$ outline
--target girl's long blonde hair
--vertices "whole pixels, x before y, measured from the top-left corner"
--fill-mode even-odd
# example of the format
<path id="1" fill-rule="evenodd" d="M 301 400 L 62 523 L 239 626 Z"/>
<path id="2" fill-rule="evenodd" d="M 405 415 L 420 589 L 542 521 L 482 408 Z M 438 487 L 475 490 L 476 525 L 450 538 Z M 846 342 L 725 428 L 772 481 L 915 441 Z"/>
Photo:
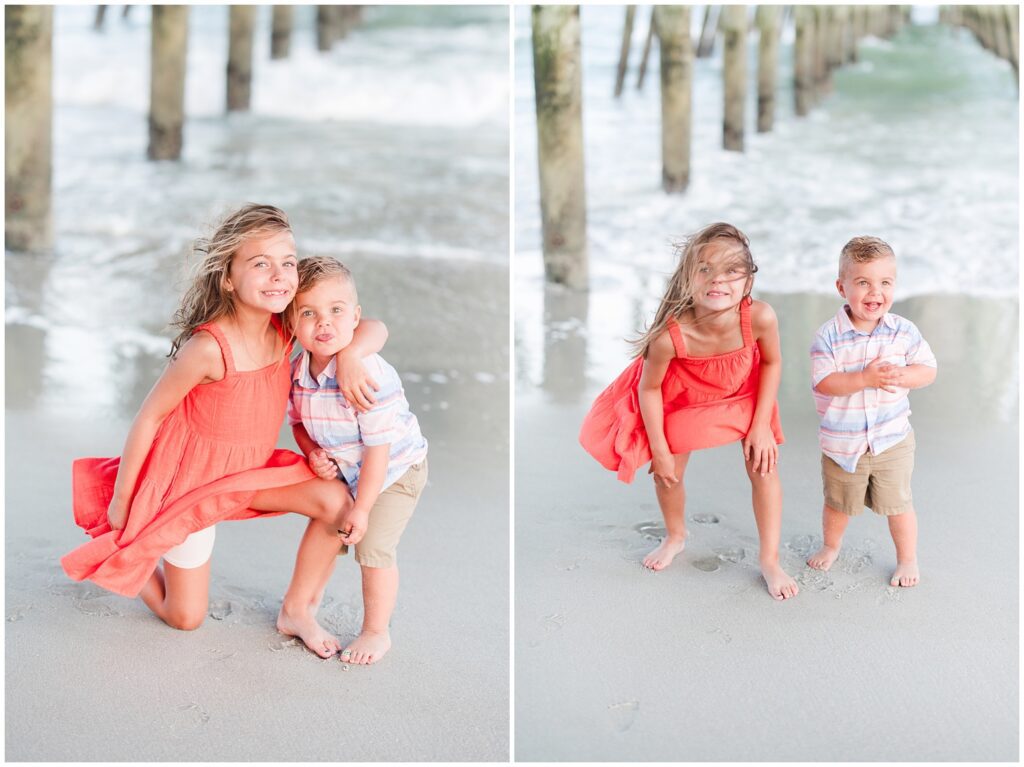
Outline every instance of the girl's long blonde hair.
<path id="1" fill-rule="evenodd" d="M 678 264 L 670 279 L 652 324 L 637 338 L 632 341 L 634 359 L 638 356 L 646 357 L 652 342 L 667 330 L 670 320 L 680 320 L 694 305 L 695 285 L 704 247 L 711 243 L 724 241 L 733 245 L 729 252 L 729 257 L 718 269 L 736 268 L 745 273 L 747 281 L 744 292 L 744 301 L 749 296 L 757 267 L 750 252 L 748 238 L 736 227 L 724 222 L 717 222 L 700 230 L 674 246 L 679 258 Z"/>
<path id="2" fill-rule="evenodd" d="M 233 256 L 245 241 L 256 236 L 270 235 L 283 231 L 292 231 L 286 214 L 276 207 L 250 203 L 224 218 L 209 237 L 196 238 L 192 247 L 192 256 L 196 259 L 192 269 L 191 282 L 170 325 L 180 329 L 168 356 L 173 357 L 199 326 L 225 316 L 231 316 L 235 313 L 234 294 L 226 290 L 225 282 Z"/>

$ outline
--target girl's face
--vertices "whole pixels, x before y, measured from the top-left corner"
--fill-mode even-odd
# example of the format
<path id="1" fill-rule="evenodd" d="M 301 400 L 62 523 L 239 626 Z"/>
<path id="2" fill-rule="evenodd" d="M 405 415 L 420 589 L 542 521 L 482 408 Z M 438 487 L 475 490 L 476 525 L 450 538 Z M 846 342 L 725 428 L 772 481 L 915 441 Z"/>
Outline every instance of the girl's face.
<path id="1" fill-rule="evenodd" d="M 736 307 L 749 291 L 750 275 L 742 254 L 732 243 L 726 240 L 715 240 L 704 245 L 699 253 L 693 284 L 694 306 L 707 311 L 719 311 Z"/>
<path id="2" fill-rule="evenodd" d="M 256 310 L 277 313 L 284 311 L 294 296 L 298 282 L 296 267 L 295 243 L 290 231 L 285 230 L 270 234 L 254 236 L 244 241 L 232 258 L 225 281 L 225 289 L 234 296 L 236 304 Z"/>

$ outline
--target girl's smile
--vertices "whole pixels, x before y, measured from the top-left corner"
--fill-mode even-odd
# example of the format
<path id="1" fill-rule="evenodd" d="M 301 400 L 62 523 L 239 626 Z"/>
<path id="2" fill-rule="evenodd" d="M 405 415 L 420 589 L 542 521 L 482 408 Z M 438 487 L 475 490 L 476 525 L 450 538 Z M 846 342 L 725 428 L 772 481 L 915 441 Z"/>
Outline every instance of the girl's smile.
<path id="1" fill-rule="evenodd" d="M 285 310 L 293 297 L 298 283 L 296 267 L 295 243 L 291 232 L 286 230 L 264 237 L 251 237 L 240 245 L 231 262 L 225 282 L 225 288 L 234 294 L 239 303 L 274 313 L 278 313 Z"/>

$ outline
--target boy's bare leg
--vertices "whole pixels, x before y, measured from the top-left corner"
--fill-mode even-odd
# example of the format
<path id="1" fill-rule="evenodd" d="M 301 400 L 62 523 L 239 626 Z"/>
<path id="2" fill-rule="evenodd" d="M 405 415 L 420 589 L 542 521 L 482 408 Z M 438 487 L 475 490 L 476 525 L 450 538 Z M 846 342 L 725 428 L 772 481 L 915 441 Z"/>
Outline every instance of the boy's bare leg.
<path id="1" fill-rule="evenodd" d="M 684 475 L 689 456 L 688 452 L 674 456 L 676 476 L 680 481 L 671 488 L 665 488 L 655 480 L 656 495 L 666 528 L 666 536 L 659 545 L 644 558 L 643 566 L 655 571 L 666 568 L 685 547 L 686 532 L 685 523 L 685 498 Z"/>
<path id="2" fill-rule="evenodd" d="M 391 645 L 389 630 L 390 619 L 396 603 L 399 586 L 399 571 L 397 565 L 385 568 L 362 566 L 362 587 L 364 606 L 364 619 L 361 633 L 342 653 L 342 660 L 353 664 L 364 665 L 375 663 L 387 653 Z"/>
<path id="3" fill-rule="evenodd" d="M 163 571 L 158 566 L 139 594 L 143 601 L 157 616 L 171 627 L 182 630 L 194 630 L 202 624 L 208 611 L 208 598 L 211 563 L 209 559 L 205 564 L 195 568 L 180 568 L 164 561 Z"/>
<path id="4" fill-rule="evenodd" d="M 316 613 L 323 595 L 326 584 L 333 572 L 337 555 L 341 544 L 334 529 L 315 519 L 310 519 L 298 550 L 294 572 L 277 619 L 277 629 L 282 633 L 300 638 L 309 649 L 321 657 L 327 658 L 337 653 L 341 648 L 339 640 L 316 621 Z"/>
<path id="5" fill-rule="evenodd" d="M 796 581 L 783 570 L 779 563 L 779 547 L 781 534 L 782 492 L 781 482 L 777 470 L 764 476 L 752 470 L 752 460 L 744 460 L 745 466 L 752 488 L 752 504 L 759 535 L 760 547 L 759 558 L 761 570 L 770 595 L 778 601 L 794 597 L 799 591 Z"/>
<path id="6" fill-rule="evenodd" d="M 823 508 L 823 546 L 807 560 L 807 564 L 813 568 L 826 571 L 832 566 L 840 552 L 842 539 L 849 521 L 849 516 L 825 504 Z"/>
<path id="7" fill-rule="evenodd" d="M 906 512 L 888 517 L 890 531 L 896 548 L 897 566 L 890 580 L 891 586 L 911 587 L 917 585 L 920 579 L 916 555 L 917 529 L 916 512 L 912 508 Z"/>

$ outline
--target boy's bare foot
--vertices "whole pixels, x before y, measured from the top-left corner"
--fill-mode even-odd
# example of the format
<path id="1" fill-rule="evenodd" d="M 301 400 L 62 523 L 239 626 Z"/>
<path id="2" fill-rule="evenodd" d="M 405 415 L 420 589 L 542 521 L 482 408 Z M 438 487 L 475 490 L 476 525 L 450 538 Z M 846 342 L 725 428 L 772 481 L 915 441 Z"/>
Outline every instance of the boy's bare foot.
<path id="1" fill-rule="evenodd" d="M 391 640 L 388 632 L 378 633 L 363 631 L 351 644 L 342 651 L 340 659 L 344 662 L 359 665 L 368 665 L 377 662 L 387 653 L 391 646 Z"/>
<path id="2" fill-rule="evenodd" d="M 308 610 L 288 611 L 283 604 L 277 619 L 277 630 L 287 635 L 300 638 L 307 648 L 322 658 L 328 658 L 339 652 L 341 648 L 339 640 L 327 631 L 316 621 L 314 616 Z"/>
<path id="3" fill-rule="evenodd" d="M 657 571 L 664 569 L 673 561 L 674 557 L 683 551 L 685 547 L 685 536 L 680 539 L 669 537 L 664 538 L 659 546 L 645 557 L 643 561 L 643 566 L 652 570 Z"/>
<path id="4" fill-rule="evenodd" d="M 808 558 L 807 563 L 812 568 L 824 571 L 828 571 L 839 555 L 839 547 L 835 548 L 824 545 L 814 554 Z"/>
<path id="5" fill-rule="evenodd" d="M 780 601 L 791 598 L 797 595 L 799 591 L 796 581 L 791 577 L 776 563 L 768 564 L 762 563 L 761 570 L 770 595 L 775 599 Z"/>
<path id="6" fill-rule="evenodd" d="M 918 567 L 916 560 L 912 560 L 908 562 L 899 563 L 890 580 L 890 586 L 912 587 L 918 584 L 920 578 Z"/>

